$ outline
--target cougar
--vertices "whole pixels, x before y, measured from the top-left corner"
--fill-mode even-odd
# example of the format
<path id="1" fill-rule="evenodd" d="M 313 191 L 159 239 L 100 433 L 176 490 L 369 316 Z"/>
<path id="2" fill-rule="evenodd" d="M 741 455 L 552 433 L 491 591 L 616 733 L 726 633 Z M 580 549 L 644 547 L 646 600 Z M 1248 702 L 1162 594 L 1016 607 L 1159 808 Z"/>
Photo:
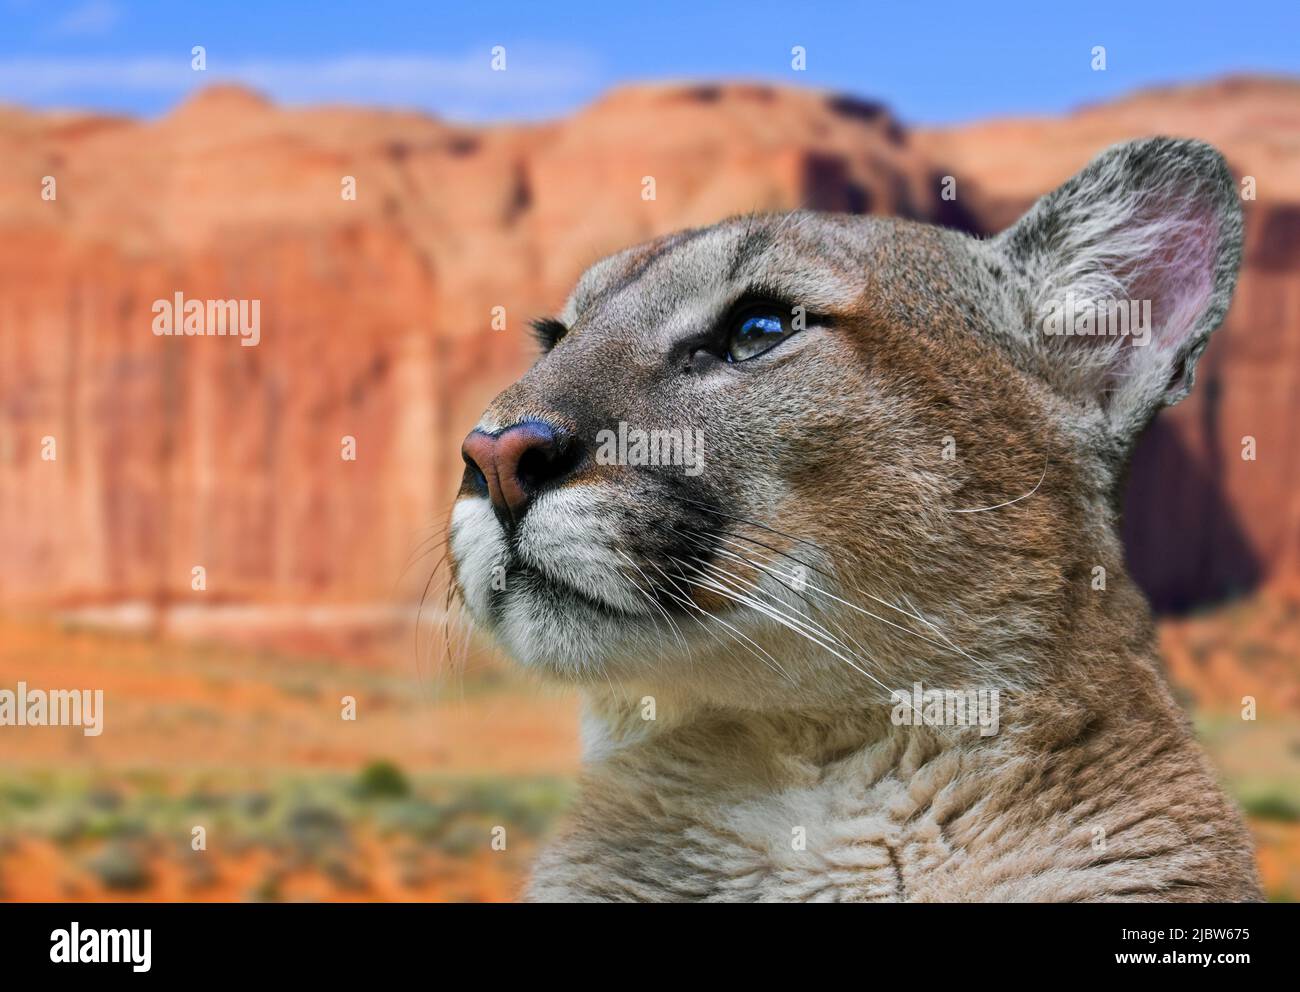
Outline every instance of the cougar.
<path id="1" fill-rule="evenodd" d="M 990 240 L 898 219 L 805 212 L 745 216 L 661 237 L 593 264 L 556 318 L 535 322 L 542 351 L 533 367 L 494 400 L 462 446 L 466 469 L 448 529 L 455 587 L 470 615 L 519 665 L 581 691 L 583 770 L 575 808 L 536 862 L 527 895 L 543 901 L 1215 901 L 1260 899 L 1249 833 L 1220 786 L 1162 672 L 1149 605 L 1126 571 L 1117 523 L 1126 464 L 1143 427 L 1192 388 L 1196 362 L 1229 306 L 1242 250 L 1242 219 L 1233 178 L 1220 154 L 1201 142 L 1157 138 L 1116 145 Z"/>

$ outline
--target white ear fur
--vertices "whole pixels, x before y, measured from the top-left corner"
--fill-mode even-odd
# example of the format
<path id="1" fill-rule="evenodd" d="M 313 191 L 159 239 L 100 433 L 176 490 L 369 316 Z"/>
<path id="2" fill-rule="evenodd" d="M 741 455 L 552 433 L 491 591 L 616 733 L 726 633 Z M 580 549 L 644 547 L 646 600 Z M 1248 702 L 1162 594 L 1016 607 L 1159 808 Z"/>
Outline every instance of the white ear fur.
<path id="1" fill-rule="evenodd" d="M 1100 403 L 1119 441 L 1130 445 L 1159 407 L 1179 401 L 1191 389 L 1197 360 L 1228 309 L 1241 258 L 1242 220 L 1236 185 L 1220 153 L 1200 141 L 1154 138 L 1118 145 L 1101 154 L 1063 186 L 1039 200 L 1019 222 L 995 240 L 1027 286 L 1030 345 L 1041 352 L 1052 379 L 1067 395 Z"/>

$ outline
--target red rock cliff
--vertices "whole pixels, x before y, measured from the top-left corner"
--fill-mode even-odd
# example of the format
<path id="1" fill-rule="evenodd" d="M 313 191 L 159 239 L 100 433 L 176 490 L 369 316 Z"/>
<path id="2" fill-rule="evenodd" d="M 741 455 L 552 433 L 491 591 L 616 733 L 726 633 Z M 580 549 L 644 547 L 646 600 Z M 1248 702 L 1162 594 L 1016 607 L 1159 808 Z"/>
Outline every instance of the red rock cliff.
<path id="1" fill-rule="evenodd" d="M 1177 606 L 1300 568 L 1300 466 L 1293 432 L 1300 421 L 1300 90 L 1294 84 L 1244 80 L 1140 97 L 1059 120 L 1000 123 L 909 136 L 883 108 L 860 100 L 754 85 L 637 87 L 618 91 L 569 119 L 541 126 L 466 128 L 407 113 L 339 109 L 283 110 L 242 89 L 213 88 L 156 122 L 0 109 L 0 603 L 10 607 L 137 601 L 148 603 L 364 604 L 389 602 L 406 560 L 438 526 L 460 476 L 459 440 L 487 400 L 525 366 L 532 352 L 523 323 L 557 306 L 577 273 L 604 253 L 658 233 L 752 209 L 814 208 L 898 214 L 991 232 L 1113 140 L 1158 132 L 1200 135 L 1223 147 L 1237 172 L 1256 176 L 1259 200 L 1248 204 L 1249 257 L 1227 329 L 1205 357 L 1197 396 L 1164 416 L 1142 449 L 1129 498 L 1128 539 L 1135 569 L 1164 606 Z M 178 292 L 190 299 L 260 299 L 261 344 L 245 348 L 236 339 L 155 337 L 151 305 Z M 193 565 L 207 569 L 207 591 L 199 601 L 189 585 Z M 957 202 L 939 198 L 939 177 L 957 176 Z M 1241 461 L 1240 437 L 1257 437 L 1258 461 Z M 344 436 L 356 438 L 356 461 L 339 457 Z M 492 308 L 505 307 L 507 329 L 492 329 Z M 58 182 L 55 200 L 41 198 L 45 176 Z M 356 179 L 356 200 L 340 195 L 345 176 Z M 45 437 L 57 444 L 55 461 L 41 458 Z M 654 177 L 655 199 L 644 199 L 645 177 Z"/>

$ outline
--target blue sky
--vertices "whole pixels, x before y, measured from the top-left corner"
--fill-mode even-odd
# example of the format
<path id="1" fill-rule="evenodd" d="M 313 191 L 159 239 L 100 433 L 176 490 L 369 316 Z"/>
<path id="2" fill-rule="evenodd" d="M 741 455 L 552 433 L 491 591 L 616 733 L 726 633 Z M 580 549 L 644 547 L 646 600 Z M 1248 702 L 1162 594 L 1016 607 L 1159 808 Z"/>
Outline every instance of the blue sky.
<path id="1" fill-rule="evenodd" d="M 573 110 L 619 82 L 660 79 L 760 79 L 838 89 L 883 100 L 908 122 L 947 122 L 999 115 L 1059 112 L 1152 84 L 1202 79 L 1244 71 L 1300 75 L 1300 2 L 1293 0 L 1165 3 L 1043 0 L 1034 3 L 840 2 L 587 2 L 483 3 L 467 0 L 270 3 L 129 2 L 125 0 L 0 0 L 0 102 L 38 107 L 82 107 L 152 116 L 164 112 L 195 87 L 220 81 L 241 80 L 284 102 L 403 106 L 466 120 L 537 119 Z M 192 71 L 190 51 L 197 44 L 206 48 L 207 71 Z M 499 44 L 506 49 L 506 72 L 491 71 L 491 49 Z M 1107 71 L 1089 68 L 1094 45 L 1106 46 Z M 807 70 L 791 69 L 791 48 L 806 48 Z"/>

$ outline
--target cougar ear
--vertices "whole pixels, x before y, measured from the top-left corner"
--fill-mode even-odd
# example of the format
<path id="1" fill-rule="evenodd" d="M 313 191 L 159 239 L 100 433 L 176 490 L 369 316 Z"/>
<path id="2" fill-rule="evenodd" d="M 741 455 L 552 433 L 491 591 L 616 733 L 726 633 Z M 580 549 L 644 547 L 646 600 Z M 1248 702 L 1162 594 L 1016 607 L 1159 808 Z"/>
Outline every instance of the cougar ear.
<path id="1" fill-rule="evenodd" d="M 994 240 L 1028 288 L 1029 336 L 1052 380 L 1068 395 L 1101 405 L 1120 443 L 1128 447 L 1160 407 L 1180 401 L 1192 387 L 1197 360 L 1228 309 L 1242 254 L 1242 214 L 1235 183 L 1221 154 L 1200 141 L 1151 138 L 1117 145 L 1100 154 L 1081 172 L 1036 203 L 1021 220 Z"/>

